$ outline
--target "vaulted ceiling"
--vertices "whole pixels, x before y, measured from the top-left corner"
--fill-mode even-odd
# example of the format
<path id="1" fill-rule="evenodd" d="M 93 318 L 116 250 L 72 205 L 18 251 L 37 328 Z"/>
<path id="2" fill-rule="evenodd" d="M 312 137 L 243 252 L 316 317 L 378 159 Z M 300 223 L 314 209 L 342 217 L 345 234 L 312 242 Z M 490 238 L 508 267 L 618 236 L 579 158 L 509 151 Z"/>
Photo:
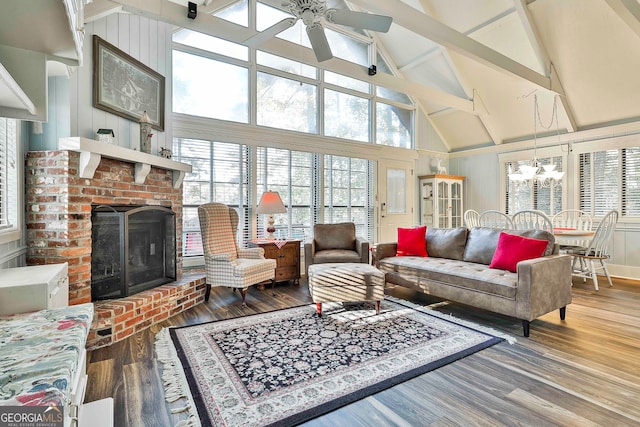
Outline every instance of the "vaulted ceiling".
<path id="1" fill-rule="evenodd" d="M 534 135 L 552 135 L 637 122 L 640 129 L 640 77 L 640 3 L 635 0 L 347 0 L 346 4 L 354 10 L 392 16 L 394 20 L 389 33 L 369 33 L 397 73 L 395 78 L 381 74 L 369 78 L 374 82 L 402 91 L 413 97 L 443 146 L 451 152 L 530 139 Z M 233 0 L 199 0 L 198 20 L 185 19 L 182 8 L 187 0 L 94 0 L 85 10 L 94 18 L 116 8 L 153 17 L 238 42 L 255 34 L 254 30 L 239 27 L 210 16 L 202 17 L 203 12 L 213 12 L 232 4 Z M 266 50 L 312 63 L 316 60 L 310 49 L 292 49 L 287 41 L 273 39 L 264 44 Z M 367 80 L 366 68 L 335 58 L 320 64 L 325 68 Z M 537 97 L 539 108 L 539 120 L 534 123 L 534 101 Z M 264 0 L 278 6 L 279 1 Z M 553 109 L 557 108 L 557 126 Z"/>

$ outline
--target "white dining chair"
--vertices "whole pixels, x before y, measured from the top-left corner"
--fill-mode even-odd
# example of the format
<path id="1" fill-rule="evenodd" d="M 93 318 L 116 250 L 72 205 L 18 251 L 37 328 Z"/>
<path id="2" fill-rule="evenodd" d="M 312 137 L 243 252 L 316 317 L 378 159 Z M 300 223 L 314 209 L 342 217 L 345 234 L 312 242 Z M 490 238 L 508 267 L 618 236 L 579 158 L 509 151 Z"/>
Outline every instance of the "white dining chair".
<path id="1" fill-rule="evenodd" d="M 481 227 L 499 228 L 504 229 L 513 229 L 513 224 L 511 218 L 506 214 L 496 210 L 488 210 L 481 213 L 478 222 Z"/>
<path id="2" fill-rule="evenodd" d="M 524 210 L 515 213 L 512 217 L 513 228 L 517 230 L 542 230 L 550 232 L 548 233 L 553 233 L 553 226 L 551 221 L 547 215 L 544 212 L 536 210 Z"/>
<path id="3" fill-rule="evenodd" d="M 556 213 L 552 218 L 552 223 L 554 230 L 562 230 L 566 229 L 571 230 L 592 230 L 592 218 L 590 214 L 581 210 L 573 209 L 568 209 Z M 560 245 L 560 251 L 563 252 L 568 247 L 585 247 L 589 245 L 589 240 L 581 239 L 576 239 L 567 241 Z"/>
<path id="4" fill-rule="evenodd" d="M 554 228 L 567 228 L 579 230 L 591 230 L 592 224 L 592 218 L 590 214 L 581 210 L 573 209 L 567 209 L 569 210 L 564 210 L 557 213 L 552 217 L 552 223 Z"/>
<path id="5" fill-rule="evenodd" d="M 566 252 L 574 257 L 572 268 L 572 275 L 585 279 L 591 277 L 596 291 L 599 289 L 597 275 L 599 271 L 606 276 L 609 286 L 613 286 L 610 276 L 604 261 L 610 258 L 609 248 L 613 238 L 614 230 L 618 220 L 618 211 L 612 210 L 600 221 L 593 237 L 590 242 L 588 247 L 570 249 Z M 597 260 L 600 265 L 595 265 Z"/>
<path id="6" fill-rule="evenodd" d="M 470 209 L 465 211 L 464 216 L 464 223 L 467 228 L 470 228 L 479 226 L 479 223 L 480 213 L 472 209 Z"/>

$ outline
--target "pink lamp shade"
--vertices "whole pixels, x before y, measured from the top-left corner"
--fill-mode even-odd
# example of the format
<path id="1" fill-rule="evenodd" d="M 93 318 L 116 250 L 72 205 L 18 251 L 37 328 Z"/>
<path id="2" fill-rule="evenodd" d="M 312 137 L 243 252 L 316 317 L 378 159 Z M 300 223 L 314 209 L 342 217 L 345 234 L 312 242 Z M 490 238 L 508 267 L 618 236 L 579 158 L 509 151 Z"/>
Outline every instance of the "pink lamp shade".
<path id="1" fill-rule="evenodd" d="M 269 215 L 267 231 L 267 238 L 274 239 L 275 228 L 274 223 L 273 214 L 278 213 L 286 213 L 287 211 L 280 197 L 278 192 L 271 191 L 267 191 L 262 194 L 261 199 L 257 207 L 256 212 L 258 214 L 267 214 Z"/>

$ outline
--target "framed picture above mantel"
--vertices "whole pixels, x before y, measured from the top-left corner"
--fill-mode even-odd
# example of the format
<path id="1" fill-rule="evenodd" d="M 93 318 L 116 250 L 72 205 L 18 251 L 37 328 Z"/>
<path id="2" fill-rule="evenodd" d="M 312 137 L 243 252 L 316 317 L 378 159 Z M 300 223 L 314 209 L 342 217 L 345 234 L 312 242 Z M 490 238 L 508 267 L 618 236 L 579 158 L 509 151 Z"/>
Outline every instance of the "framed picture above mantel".
<path id="1" fill-rule="evenodd" d="M 165 91 L 165 77 L 101 38 L 94 34 L 93 39 L 93 106 L 97 108 L 133 121 L 138 122 L 146 110 L 153 128 L 164 131 Z"/>

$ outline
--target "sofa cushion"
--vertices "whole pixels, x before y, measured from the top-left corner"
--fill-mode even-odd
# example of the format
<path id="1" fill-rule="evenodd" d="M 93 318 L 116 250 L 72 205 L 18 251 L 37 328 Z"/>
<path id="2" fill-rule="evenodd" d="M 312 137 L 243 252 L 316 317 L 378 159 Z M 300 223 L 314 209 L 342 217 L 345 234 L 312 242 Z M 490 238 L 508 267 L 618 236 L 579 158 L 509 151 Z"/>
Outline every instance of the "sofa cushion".
<path id="1" fill-rule="evenodd" d="M 354 250 L 336 249 L 327 249 L 329 250 L 316 251 L 313 257 L 313 264 L 324 263 L 357 263 L 361 262 L 361 257 L 359 253 Z"/>
<path id="2" fill-rule="evenodd" d="M 489 267 L 492 268 L 507 270 L 516 273 L 517 263 L 521 261 L 540 257 L 543 253 L 548 243 L 546 240 L 533 239 L 502 232 L 500 235 L 497 247 L 494 255 Z"/>
<path id="3" fill-rule="evenodd" d="M 488 265 L 490 264 L 496 250 L 501 231 L 511 234 L 536 239 L 548 241 L 548 243 L 542 256 L 547 256 L 552 254 L 554 249 L 555 240 L 552 234 L 542 230 L 507 230 L 485 227 L 474 227 L 470 229 L 464 253 L 463 260 Z"/>
<path id="4" fill-rule="evenodd" d="M 408 280 L 415 282 L 419 286 L 428 289 L 431 281 L 463 289 L 468 289 L 478 292 L 514 300 L 518 281 L 517 273 L 512 273 L 504 270 L 492 269 L 485 265 L 450 259 L 430 257 L 426 258 L 418 257 L 391 257 L 380 260 L 379 269 L 386 273 L 398 273 Z"/>
<path id="5" fill-rule="evenodd" d="M 397 233 L 397 256 L 420 256 L 424 257 L 428 256 L 426 249 L 426 239 L 425 241 L 426 226 L 419 226 L 421 227 L 407 228 L 398 228 Z"/>
<path id="6" fill-rule="evenodd" d="M 314 227 L 314 232 L 315 250 L 318 251 L 329 249 L 338 249 L 355 250 L 356 235 L 355 224 L 351 222 L 347 223 L 325 224 L 316 224 Z"/>
<path id="7" fill-rule="evenodd" d="M 426 234 L 426 245 L 427 253 L 432 257 L 446 258 L 456 260 L 462 260 L 464 255 L 465 248 L 467 237 L 467 228 L 463 227 L 455 228 L 440 228 L 428 227 Z"/>

